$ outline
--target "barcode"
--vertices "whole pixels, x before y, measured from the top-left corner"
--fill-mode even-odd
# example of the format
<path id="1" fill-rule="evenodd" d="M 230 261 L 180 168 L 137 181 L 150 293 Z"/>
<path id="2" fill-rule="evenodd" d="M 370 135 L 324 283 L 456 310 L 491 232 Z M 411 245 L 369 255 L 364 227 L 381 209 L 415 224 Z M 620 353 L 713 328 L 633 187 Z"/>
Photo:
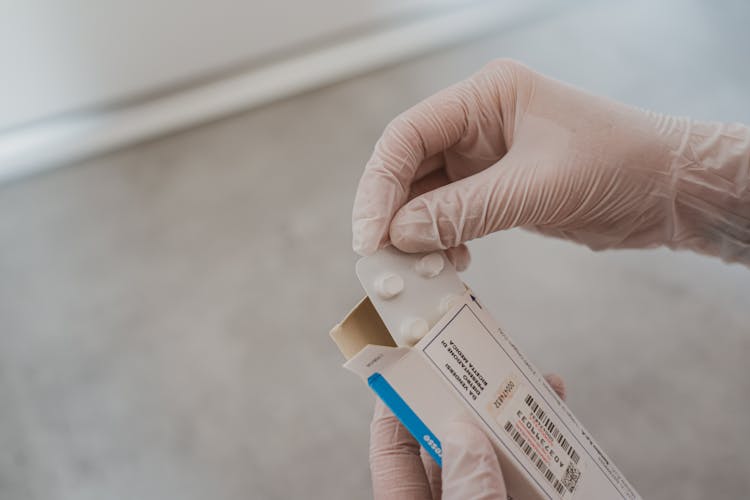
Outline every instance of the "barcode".
<path id="1" fill-rule="evenodd" d="M 574 463 L 578 464 L 580 458 L 578 454 L 546 413 L 535 401 L 533 397 L 530 394 L 525 397 L 525 402 L 531 409 L 535 415 L 542 424 L 568 455 Z"/>
<path id="2" fill-rule="evenodd" d="M 505 424 L 504 429 L 536 466 L 540 472 L 544 475 L 545 479 L 549 482 L 558 493 L 562 495 L 564 493 L 565 489 L 564 485 L 555 477 L 552 471 L 551 471 L 526 440 L 517 430 L 513 428 L 513 424 L 509 421 Z"/>
<path id="3" fill-rule="evenodd" d="M 577 484 L 581 476 L 581 472 L 571 463 L 569 463 L 564 476 L 562 480 L 563 485 L 565 485 L 571 493 L 574 491 Z"/>

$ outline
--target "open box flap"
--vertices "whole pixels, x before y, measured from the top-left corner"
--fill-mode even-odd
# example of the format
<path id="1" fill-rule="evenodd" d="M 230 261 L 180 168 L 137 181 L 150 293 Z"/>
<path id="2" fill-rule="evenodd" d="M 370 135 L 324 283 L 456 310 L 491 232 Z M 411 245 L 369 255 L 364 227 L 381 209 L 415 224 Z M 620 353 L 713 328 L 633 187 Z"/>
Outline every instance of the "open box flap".
<path id="1" fill-rule="evenodd" d="M 364 297 L 342 321 L 331 330 L 330 335 L 346 359 L 349 360 L 359 353 L 365 346 L 370 345 L 396 347 L 395 343 L 377 312 L 368 297 Z"/>
<path id="2" fill-rule="evenodd" d="M 403 356 L 411 350 L 407 347 L 397 347 L 379 315 L 377 313 L 369 298 L 365 297 L 342 321 L 331 330 L 330 334 L 347 361 L 343 366 L 366 379 L 373 373 L 382 369 Z"/>

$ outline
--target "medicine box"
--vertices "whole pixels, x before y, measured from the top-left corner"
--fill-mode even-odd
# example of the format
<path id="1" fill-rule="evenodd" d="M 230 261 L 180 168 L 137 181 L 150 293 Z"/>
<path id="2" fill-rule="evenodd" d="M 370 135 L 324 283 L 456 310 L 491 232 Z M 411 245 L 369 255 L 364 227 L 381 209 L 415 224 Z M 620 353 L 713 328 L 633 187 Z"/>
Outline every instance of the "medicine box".
<path id="1" fill-rule="evenodd" d="M 474 294 L 461 281 L 453 268 L 441 253 L 442 265 L 435 265 L 435 254 L 404 254 L 390 247 L 358 261 L 357 272 L 368 295 L 330 333 L 347 361 L 343 367 L 360 376 L 438 463 L 442 464 L 441 434 L 452 419 L 468 415 L 484 430 L 496 450 L 511 499 L 574 499 L 579 500 L 640 499 L 637 493 L 528 359 L 502 330 Z M 383 276 L 396 275 L 402 281 L 385 286 Z M 423 332 L 411 327 L 421 320 L 428 324 Z"/>

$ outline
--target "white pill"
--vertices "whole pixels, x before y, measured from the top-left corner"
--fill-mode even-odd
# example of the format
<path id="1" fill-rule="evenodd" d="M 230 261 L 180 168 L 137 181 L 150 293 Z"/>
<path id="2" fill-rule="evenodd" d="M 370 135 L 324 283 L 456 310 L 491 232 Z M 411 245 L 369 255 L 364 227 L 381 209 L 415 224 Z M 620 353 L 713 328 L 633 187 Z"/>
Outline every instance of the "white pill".
<path id="1" fill-rule="evenodd" d="M 417 261 L 415 269 L 421 276 L 428 278 L 433 278 L 440 274 L 444 268 L 444 259 L 441 253 L 437 252 L 433 252 L 426 255 Z"/>
<path id="2" fill-rule="evenodd" d="M 440 302 L 439 309 L 441 315 L 445 314 L 457 304 L 461 301 L 461 296 L 454 294 L 449 294 L 442 298 Z"/>
<path id="3" fill-rule="evenodd" d="M 424 337 L 429 332 L 429 325 L 423 318 L 408 318 L 402 322 L 400 330 L 401 330 L 401 344 L 412 346 Z"/>
<path id="4" fill-rule="evenodd" d="M 404 281 L 400 275 L 393 273 L 387 273 L 377 277 L 374 285 L 375 289 L 379 296 L 384 299 L 390 299 L 401 293 L 404 287 Z"/>

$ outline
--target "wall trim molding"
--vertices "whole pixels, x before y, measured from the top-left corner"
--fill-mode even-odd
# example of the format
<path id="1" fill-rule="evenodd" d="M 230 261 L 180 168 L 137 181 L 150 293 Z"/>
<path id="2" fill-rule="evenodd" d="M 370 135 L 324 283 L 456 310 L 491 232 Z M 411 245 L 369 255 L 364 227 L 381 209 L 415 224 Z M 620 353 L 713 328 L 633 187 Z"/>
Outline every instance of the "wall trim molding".
<path id="1" fill-rule="evenodd" d="M 162 95 L 154 99 L 42 121 L 29 126 L 0 133 L 0 182 L 6 181 L 62 166 L 142 141 L 180 130 L 287 97 L 476 37 L 510 24 L 538 10 L 541 1 L 519 2 L 490 0 L 468 4 L 416 19 L 408 23 L 342 41 L 312 52 L 292 57 L 189 88 Z"/>

